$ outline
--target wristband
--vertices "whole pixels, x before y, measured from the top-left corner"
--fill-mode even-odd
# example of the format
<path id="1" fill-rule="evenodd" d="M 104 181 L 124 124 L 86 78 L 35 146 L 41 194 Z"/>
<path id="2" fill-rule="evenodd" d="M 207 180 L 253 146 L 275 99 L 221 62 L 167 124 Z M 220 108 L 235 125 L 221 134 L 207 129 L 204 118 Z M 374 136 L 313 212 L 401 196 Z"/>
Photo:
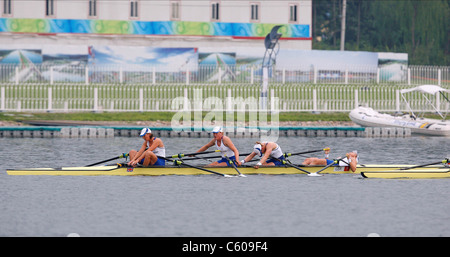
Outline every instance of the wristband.
<path id="1" fill-rule="evenodd" d="M 244 164 L 245 162 L 245 160 L 243 160 L 242 159 L 241 164 Z"/>
<path id="2" fill-rule="evenodd" d="M 261 162 L 259 162 L 255 165 L 261 166 L 262 165 Z"/>

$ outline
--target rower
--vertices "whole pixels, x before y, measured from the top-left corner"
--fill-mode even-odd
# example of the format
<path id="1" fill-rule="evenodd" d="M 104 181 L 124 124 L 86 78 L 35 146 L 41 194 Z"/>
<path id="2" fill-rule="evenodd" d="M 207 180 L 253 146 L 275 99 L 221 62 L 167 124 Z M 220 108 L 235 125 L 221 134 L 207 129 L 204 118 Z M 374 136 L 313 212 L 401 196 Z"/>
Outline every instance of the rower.
<path id="1" fill-rule="evenodd" d="M 261 157 L 260 161 L 253 167 L 258 169 L 260 165 L 267 166 L 283 166 L 285 165 L 281 162 L 285 159 L 282 151 L 280 147 L 277 143 L 273 142 L 256 142 L 253 149 L 253 152 L 248 155 L 241 163 L 243 164 L 252 160 L 256 156 Z"/>
<path id="2" fill-rule="evenodd" d="M 347 153 L 345 158 L 339 161 L 340 162 L 332 165 L 333 166 L 348 167 L 354 172 L 356 172 L 358 160 L 358 155 L 356 150 L 351 152 Z M 332 164 L 334 161 L 327 158 L 318 158 L 312 157 L 305 159 L 305 160 L 302 164 L 306 166 L 312 165 L 316 165 L 325 166 Z"/>
<path id="3" fill-rule="evenodd" d="M 127 165 L 135 167 L 137 164 L 141 164 L 143 166 L 165 166 L 165 160 L 157 157 L 165 157 L 165 148 L 163 143 L 161 139 L 153 136 L 150 128 L 143 128 L 140 133 L 140 137 L 144 138 L 144 142 L 141 147 L 139 151 L 133 150 L 132 149 L 129 153 L 130 160 Z"/>
<path id="4" fill-rule="evenodd" d="M 231 140 L 228 136 L 223 135 L 223 128 L 217 125 L 212 131 L 214 138 L 209 142 L 200 148 L 197 152 L 202 152 L 206 150 L 212 146 L 215 145 L 222 155 L 222 159 L 207 165 L 208 166 L 227 166 L 231 167 L 231 165 L 227 159 L 227 158 L 235 162 L 239 166 L 242 164 L 239 160 L 239 152 Z"/>

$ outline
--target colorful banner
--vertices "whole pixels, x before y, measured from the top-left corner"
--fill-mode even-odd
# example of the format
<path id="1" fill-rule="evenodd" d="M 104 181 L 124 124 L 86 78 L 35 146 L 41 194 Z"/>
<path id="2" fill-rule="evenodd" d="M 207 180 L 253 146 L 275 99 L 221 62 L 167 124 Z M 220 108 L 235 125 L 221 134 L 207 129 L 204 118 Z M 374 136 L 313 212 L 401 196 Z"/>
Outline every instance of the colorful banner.
<path id="1" fill-rule="evenodd" d="M 147 71 L 152 67 L 157 68 L 159 72 L 176 72 L 189 70 L 192 71 L 196 71 L 198 66 L 198 52 L 197 48 L 168 48 L 148 47 L 142 46 L 138 47 L 124 46 L 88 46 L 88 52 L 89 56 L 88 60 L 88 64 L 93 65 L 100 65 L 110 66 L 111 69 L 118 69 L 113 65 L 120 65 L 124 70 L 131 71 Z"/>
<path id="2" fill-rule="evenodd" d="M 103 20 L 80 20 L 58 19 L 31 19 L 9 18 L 0 18 L 0 32 L 40 33 L 78 33 L 109 34 L 132 35 L 178 35 L 201 36 L 221 36 L 244 37 L 265 37 L 276 24 L 246 23 L 203 22 L 177 21 L 143 21 Z M 284 24 L 279 31 L 282 35 L 282 38 L 310 38 L 310 26 L 299 24 Z"/>
<path id="3" fill-rule="evenodd" d="M 225 47 L 171 48 L 140 46 L 71 45 L 0 45 L 0 66 L 4 64 L 7 68 L 5 74 L 0 74 L 0 78 L 7 75 L 7 80 L 15 81 L 17 75 L 21 81 L 30 81 L 42 79 L 60 81 L 82 82 L 86 80 L 84 73 L 86 65 L 89 69 L 89 81 L 94 82 L 118 81 L 119 70 L 128 83 L 134 82 L 139 83 L 143 79 L 153 76 L 153 71 L 157 72 L 158 79 L 166 81 L 175 80 L 184 80 L 186 71 L 197 73 L 194 77 L 201 76 L 204 81 L 234 81 L 238 78 L 248 76 L 250 70 L 254 70 L 254 75 L 261 75 L 261 65 L 265 50 L 263 47 Z M 356 51 L 303 50 L 281 49 L 276 59 L 276 69 L 285 71 L 292 76 L 286 77 L 287 81 L 311 81 L 310 73 L 313 69 L 317 70 L 320 79 L 333 79 L 342 78 L 346 72 L 363 74 L 363 76 L 374 76 L 378 69 L 380 78 L 386 81 L 405 81 L 408 59 L 407 53 L 380 53 Z M 296 76 L 298 70 L 310 71 Z M 7 67 L 19 67 L 18 73 Z"/>

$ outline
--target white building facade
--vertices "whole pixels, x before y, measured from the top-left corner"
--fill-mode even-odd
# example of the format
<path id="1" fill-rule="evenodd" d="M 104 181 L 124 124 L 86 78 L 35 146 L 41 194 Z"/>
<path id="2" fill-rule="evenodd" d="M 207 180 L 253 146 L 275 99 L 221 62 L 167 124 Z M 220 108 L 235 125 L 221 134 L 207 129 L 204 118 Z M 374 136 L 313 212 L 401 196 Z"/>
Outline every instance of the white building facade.
<path id="1" fill-rule="evenodd" d="M 312 50 L 312 0 L 258 0 L 254 1 L 232 0 L 1 0 L 0 45 L 25 45 L 29 44 L 40 45 L 108 45 L 170 47 L 264 47 L 264 38 L 274 25 L 284 25 L 279 31 L 283 34 L 280 42 L 285 49 Z"/>

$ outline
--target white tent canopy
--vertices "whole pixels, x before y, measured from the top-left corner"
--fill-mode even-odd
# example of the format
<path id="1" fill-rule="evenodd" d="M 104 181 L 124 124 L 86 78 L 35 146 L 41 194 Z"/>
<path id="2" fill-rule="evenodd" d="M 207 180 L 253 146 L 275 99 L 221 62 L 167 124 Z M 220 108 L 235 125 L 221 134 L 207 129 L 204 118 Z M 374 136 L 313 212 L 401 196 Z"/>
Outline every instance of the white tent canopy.
<path id="1" fill-rule="evenodd" d="M 442 118 L 442 120 L 445 120 L 448 110 L 449 106 L 448 103 L 450 103 L 449 99 L 443 94 L 443 92 L 447 92 L 450 93 L 450 90 L 445 89 L 441 87 L 434 85 L 422 85 L 417 87 L 408 89 L 404 89 L 400 90 L 401 95 L 411 112 L 413 116 L 416 116 L 413 111 L 407 99 L 405 98 L 404 93 L 414 92 L 417 91 L 422 93 L 422 95 L 431 106 L 433 107 L 437 114 L 439 114 Z M 441 113 L 439 105 L 440 105 L 439 97 L 439 93 L 440 93 L 442 92 L 442 96 L 447 100 L 447 108 L 445 116 Z M 434 103 L 424 94 L 429 94 L 436 95 L 436 107 Z"/>
<path id="2" fill-rule="evenodd" d="M 449 92 L 450 94 L 450 90 L 447 90 L 441 87 L 434 85 L 422 85 L 414 88 L 406 89 L 399 90 L 401 94 L 410 92 L 417 91 L 424 93 L 433 94 L 433 95 L 440 92 Z"/>

